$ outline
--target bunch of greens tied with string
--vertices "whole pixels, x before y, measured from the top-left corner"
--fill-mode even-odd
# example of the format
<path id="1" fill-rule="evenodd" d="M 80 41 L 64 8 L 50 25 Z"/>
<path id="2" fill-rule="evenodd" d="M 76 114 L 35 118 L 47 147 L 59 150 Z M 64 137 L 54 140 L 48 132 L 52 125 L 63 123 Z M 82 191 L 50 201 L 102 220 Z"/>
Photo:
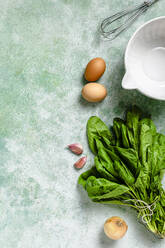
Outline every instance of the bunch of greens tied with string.
<path id="1" fill-rule="evenodd" d="M 87 125 L 87 135 L 90 148 L 95 155 L 95 165 L 89 170 L 79 176 L 79 183 L 84 187 L 87 192 L 89 197 L 95 202 L 99 203 L 125 205 L 135 208 L 138 212 L 138 216 L 149 230 L 161 238 L 165 238 L 165 192 L 162 186 L 161 181 L 163 176 L 163 172 L 165 168 L 165 136 L 157 132 L 153 121 L 149 118 L 144 118 L 141 110 L 134 106 L 131 110 L 127 111 L 125 120 L 115 118 L 113 122 L 113 131 L 112 133 L 104 123 L 98 117 L 94 116 L 89 119 Z"/>

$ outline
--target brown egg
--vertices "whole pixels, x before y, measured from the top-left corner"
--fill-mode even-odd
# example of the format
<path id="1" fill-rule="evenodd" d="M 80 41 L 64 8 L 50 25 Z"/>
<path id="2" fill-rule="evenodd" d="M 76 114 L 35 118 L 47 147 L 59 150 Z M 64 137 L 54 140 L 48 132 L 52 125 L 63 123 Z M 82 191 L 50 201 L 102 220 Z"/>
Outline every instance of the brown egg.
<path id="1" fill-rule="evenodd" d="M 106 68 L 106 66 L 105 61 L 101 58 L 95 58 L 91 60 L 87 65 L 84 76 L 87 81 L 92 82 L 97 81 L 103 74 Z"/>
<path id="2" fill-rule="evenodd" d="M 99 102 L 103 100 L 107 95 L 107 91 L 105 87 L 102 85 L 98 83 L 89 83 L 85 85 L 82 90 L 82 94 L 83 98 L 89 102 Z"/>

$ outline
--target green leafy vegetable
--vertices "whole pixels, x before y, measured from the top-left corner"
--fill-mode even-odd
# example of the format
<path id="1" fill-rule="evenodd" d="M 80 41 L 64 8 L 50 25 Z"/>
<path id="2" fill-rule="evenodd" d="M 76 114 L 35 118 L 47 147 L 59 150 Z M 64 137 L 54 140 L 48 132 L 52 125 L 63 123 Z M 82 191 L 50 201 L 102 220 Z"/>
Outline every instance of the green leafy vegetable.
<path id="1" fill-rule="evenodd" d="M 164 239 L 165 235 L 165 192 L 162 186 L 161 181 L 165 168 L 165 136 L 156 132 L 156 128 L 152 120 L 148 118 L 142 118 L 143 115 L 140 109 L 135 106 L 131 110 L 127 111 L 126 120 L 115 118 L 113 122 L 113 135 L 109 129 L 98 117 L 94 116 L 90 118 L 87 124 L 87 133 L 89 145 L 92 151 L 95 155 L 95 164 L 91 169 L 84 173 L 79 178 L 79 184 L 81 184 L 87 192 L 89 197 L 95 202 L 107 204 L 114 204 L 130 206 L 134 208 L 139 212 L 138 216 L 146 225 L 149 230 Z"/>
<path id="2" fill-rule="evenodd" d="M 98 150 L 96 145 L 96 141 L 99 140 L 104 143 L 106 144 L 104 145 L 108 145 L 110 144 L 112 139 L 112 135 L 108 128 L 98 117 L 94 116 L 88 120 L 87 126 L 87 130 L 88 140 L 90 148 L 94 154 L 97 154 Z"/>

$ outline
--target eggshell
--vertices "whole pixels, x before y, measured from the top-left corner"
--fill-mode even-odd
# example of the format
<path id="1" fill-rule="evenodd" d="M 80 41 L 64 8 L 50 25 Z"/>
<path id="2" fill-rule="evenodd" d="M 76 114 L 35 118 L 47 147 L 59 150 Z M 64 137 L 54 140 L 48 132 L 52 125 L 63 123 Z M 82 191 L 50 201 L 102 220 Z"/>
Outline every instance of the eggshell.
<path id="1" fill-rule="evenodd" d="M 95 58 L 93 59 L 87 64 L 84 76 L 87 81 L 92 82 L 97 81 L 103 74 L 106 68 L 106 64 L 104 60 L 101 58 Z"/>
<path id="2" fill-rule="evenodd" d="M 98 83 L 89 83 L 85 85 L 82 90 L 82 94 L 83 98 L 89 102 L 99 102 L 103 100 L 107 95 L 107 91 L 105 87 L 102 85 Z"/>

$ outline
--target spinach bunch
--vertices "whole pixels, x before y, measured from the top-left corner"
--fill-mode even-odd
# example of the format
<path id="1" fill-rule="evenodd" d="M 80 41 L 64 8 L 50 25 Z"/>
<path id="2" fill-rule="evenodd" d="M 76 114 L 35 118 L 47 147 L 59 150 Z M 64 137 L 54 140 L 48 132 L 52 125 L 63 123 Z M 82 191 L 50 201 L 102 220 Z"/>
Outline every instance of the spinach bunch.
<path id="1" fill-rule="evenodd" d="M 157 235 L 161 238 L 165 238 L 165 192 L 162 186 L 161 181 L 163 176 L 163 172 L 165 168 L 165 136 L 156 132 L 156 128 L 153 122 L 150 118 L 144 118 L 140 109 L 135 106 L 127 111 L 125 120 L 116 117 L 113 122 L 113 133 L 108 128 L 98 117 L 94 116 L 89 119 L 87 125 L 87 132 L 88 140 L 91 151 L 95 154 L 94 165 L 91 169 L 82 174 L 79 178 L 79 184 L 81 184 L 87 192 L 92 201 L 99 203 L 110 204 L 116 204 L 129 206 L 135 208 L 138 212 L 138 216 L 146 225 L 149 230 Z"/>

